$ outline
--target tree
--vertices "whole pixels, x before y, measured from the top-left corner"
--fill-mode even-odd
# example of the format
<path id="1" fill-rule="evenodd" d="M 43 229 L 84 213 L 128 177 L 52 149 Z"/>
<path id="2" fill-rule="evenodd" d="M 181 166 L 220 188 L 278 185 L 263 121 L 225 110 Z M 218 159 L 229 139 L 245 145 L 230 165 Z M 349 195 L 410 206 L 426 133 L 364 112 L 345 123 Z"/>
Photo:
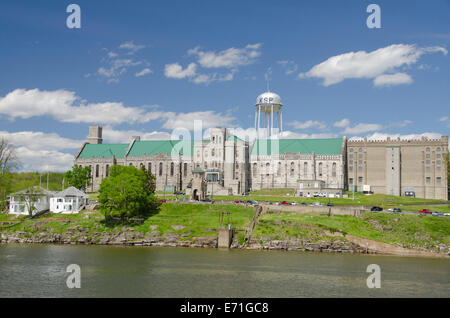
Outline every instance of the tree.
<path id="1" fill-rule="evenodd" d="M 125 166 L 113 165 L 110 170 L 110 176 L 101 181 L 99 193 L 99 201 L 101 210 L 105 213 L 105 219 L 112 216 L 119 217 L 123 220 L 133 217 L 146 217 L 155 209 L 157 200 L 153 193 L 150 193 L 146 174 L 142 170 L 138 169 L 133 166 Z"/>
<path id="2" fill-rule="evenodd" d="M 10 189 L 11 185 L 11 176 L 10 171 L 19 167 L 20 163 L 18 159 L 13 145 L 9 143 L 3 136 L 0 140 L 0 212 L 6 207 L 6 196 Z"/>
<path id="3" fill-rule="evenodd" d="M 73 168 L 65 173 L 65 179 L 69 185 L 74 187 L 80 190 L 86 191 L 86 187 L 90 185 L 91 183 L 91 168 L 88 166 L 84 167 L 80 167 L 74 164 Z"/>
<path id="4" fill-rule="evenodd" d="M 146 177 L 146 188 L 148 193 L 151 194 L 155 194 L 156 188 L 156 178 L 151 172 L 151 171 L 146 169 L 144 165 L 142 165 L 141 168 Z"/>
<path id="5" fill-rule="evenodd" d="M 37 209 L 37 207 L 38 199 L 46 195 L 44 193 L 42 188 L 35 186 L 30 186 L 25 190 L 18 194 L 20 201 L 24 202 L 26 208 L 27 208 L 30 219 L 33 215 L 33 214 Z"/>

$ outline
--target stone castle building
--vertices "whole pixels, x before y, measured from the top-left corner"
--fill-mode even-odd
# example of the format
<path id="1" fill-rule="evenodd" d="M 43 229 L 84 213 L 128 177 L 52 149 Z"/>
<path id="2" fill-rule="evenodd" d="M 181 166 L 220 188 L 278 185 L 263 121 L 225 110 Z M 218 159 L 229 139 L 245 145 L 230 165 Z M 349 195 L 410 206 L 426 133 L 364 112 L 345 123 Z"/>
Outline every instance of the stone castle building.
<path id="1" fill-rule="evenodd" d="M 90 191 L 98 191 L 102 179 L 108 177 L 109 168 L 115 164 L 139 167 L 144 166 L 156 176 L 156 190 L 185 192 L 197 199 L 215 195 L 235 195 L 245 193 L 251 190 L 279 188 L 294 188 L 298 196 L 312 196 L 317 194 L 335 197 L 355 186 L 357 191 L 398 195 L 412 194 L 422 198 L 448 199 L 446 156 L 448 152 L 448 135 L 436 140 L 423 139 L 419 140 L 392 140 L 376 141 L 341 138 L 315 139 L 276 139 L 277 133 L 282 131 L 282 109 L 281 98 L 276 94 L 267 92 L 257 97 L 255 120 L 256 140 L 248 142 L 240 139 L 225 128 L 210 128 L 210 137 L 202 140 L 141 140 L 139 136 L 133 136 L 131 143 L 115 144 L 103 144 L 102 128 L 98 126 L 90 126 L 88 141 L 84 143 L 75 158 L 75 165 L 91 167 L 92 177 Z"/>

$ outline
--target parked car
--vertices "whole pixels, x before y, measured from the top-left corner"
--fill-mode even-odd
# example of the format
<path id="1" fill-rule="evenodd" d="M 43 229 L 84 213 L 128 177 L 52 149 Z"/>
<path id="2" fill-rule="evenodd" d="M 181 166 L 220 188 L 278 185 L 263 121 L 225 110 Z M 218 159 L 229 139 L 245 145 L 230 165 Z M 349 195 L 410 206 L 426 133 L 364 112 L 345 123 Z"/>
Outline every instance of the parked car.
<path id="1" fill-rule="evenodd" d="M 300 204 L 299 203 L 295 201 L 290 204 L 295 206 Z"/>
<path id="2" fill-rule="evenodd" d="M 241 200 L 234 200 L 233 202 L 237 204 L 240 204 L 241 202 Z"/>
<path id="3" fill-rule="evenodd" d="M 373 206 L 370 211 L 373 212 L 379 212 L 384 210 L 382 208 L 377 206 Z"/>
<path id="4" fill-rule="evenodd" d="M 426 214 L 432 214 L 432 211 L 431 211 L 427 209 L 423 209 L 419 211 L 419 213 Z"/>
<path id="5" fill-rule="evenodd" d="M 208 197 L 206 198 L 201 200 L 201 202 L 211 202 L 211 203 L 215 201 Z"/>
<path id="6" fill-rule="evenodd" d="M 162 199 L 158 201 L 161 203 L 165 203 L 168 201 L 166 199 Z"/>
<path id="7" fill-rule="evenodd" d="M 281 202 L 278 201 L 273 204 L 277 205 L 281 205 Z"/>
<path id="8" fill-rule="evenodd" d="M 329 202 L 328 201 L 327 206 L 329 206 L 330 207 L 335 205 L 331 202 Z"/>
<path id="9" fill-rule="evenodd" d="M 284 205 L 290 205 L 290 203 L 286 201 L 282 201 L 281 204 Z"/>
<path id="10" fill-rule="evenodd" d="M 401 213 L 402 212 L 400 208 L 394 208 L 393 211 L 395 213 Z"/>
<path id="11" fill-rule="evenodd" d="M 450 216 L 450 213 L 444 213 L 444 216 Z"/>
<path id="12" fill-rule="evenodd" d="M 301 205 L 303 206 L 307 206 L 308 204 L 304 202 L 302 202 Z"/>
<path id="13" fill-rule="evenodd" d="M 270 201 L 265 201 L 264 204 L 268 205 L 272 205 L 272 202 Z"/>
<path id="14" fill-rule="evenodd" d="M 439 212 L 432 212 L 432 215 L 435 216 L 443 216 L 443 213 Z"/>

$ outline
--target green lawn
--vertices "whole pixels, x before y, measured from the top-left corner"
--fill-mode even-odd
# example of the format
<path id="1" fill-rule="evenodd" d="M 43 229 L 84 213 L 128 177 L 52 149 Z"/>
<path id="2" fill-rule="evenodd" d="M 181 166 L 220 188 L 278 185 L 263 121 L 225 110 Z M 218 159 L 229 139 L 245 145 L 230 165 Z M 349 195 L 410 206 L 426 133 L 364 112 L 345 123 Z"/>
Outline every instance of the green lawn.
<path id="1" fill-rule="evenodd" d="M 197 236 L 215 236 L 219 227 L 219 216 L 220 212 L 232 212 L 232 221 L 233 227 L 239 230 L 245 230 L 250 222 L 255 208 L 240 206 L 213 204 L 187 204 L 165 203 L 160 206 L 159 212 L 149 217 L 143 224 L 137 225 L 124 225 L 108 226 L 103 223 L 104 217 L 100 212 L 89 212 L 89 218 L 85 218 L 86 212 L 71 215 L 53 214 L 48 214 L 36 219 L 26 221 L 13 227 L 11 230 L 28 232 L 32 233 L 44 230 L 56 233 L 65 233 L 69 227 L 79 226 L 89 230 L 89 234 L 96 232 L 106 232 L 120 230 L 126 230 L 130 228 L 137 232 L 147 233 L 153 230 L 149 227 L 156 225 L 156 229 L 162 235 L 174 233 L 184 235 L 185 240 Z M 12 220 L 15 217 L 11 215 L 0 214 L 0 221 Z M 173 229 L 171 225 L 183 225 L 185 228 L 178 230 Z"/>
<path id="2" fill-rule="evenodd" d="M 340 231 L 344 233 L 381 242 L 400 245 L 407 248 L 425 248 L 436 249 L 435 246 L 439 244 L 450 244 L 450 218 L 446 217 L 423 216 L 417 215 L 405 215 L 381 213 L 363 213 L 360 218 L 347 215 L 337 215 L 329 217 L 318 213 L 302 214 L 301 215 L 290 212 L 282 213 L 266 213 L 261 216 L 257 225 L 253 233 L 253 238 L 261 238 L 266 237 L 278 239 L 289 237 L 294 237 L 302 239 L 320 240 L 326 237 L 325 230 L 332 232 Z"/>

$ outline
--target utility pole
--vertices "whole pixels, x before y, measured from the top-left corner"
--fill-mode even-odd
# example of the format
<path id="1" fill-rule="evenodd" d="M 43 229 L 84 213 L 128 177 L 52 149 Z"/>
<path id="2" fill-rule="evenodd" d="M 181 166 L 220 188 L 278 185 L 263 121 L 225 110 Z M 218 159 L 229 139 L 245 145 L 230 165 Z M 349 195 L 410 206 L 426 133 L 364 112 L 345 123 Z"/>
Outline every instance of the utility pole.
<path id="1" fill-rule="evenodd" d="M 49 179 L 49 172 L 47 172 L 47 189 L 48 191 Z"/>

